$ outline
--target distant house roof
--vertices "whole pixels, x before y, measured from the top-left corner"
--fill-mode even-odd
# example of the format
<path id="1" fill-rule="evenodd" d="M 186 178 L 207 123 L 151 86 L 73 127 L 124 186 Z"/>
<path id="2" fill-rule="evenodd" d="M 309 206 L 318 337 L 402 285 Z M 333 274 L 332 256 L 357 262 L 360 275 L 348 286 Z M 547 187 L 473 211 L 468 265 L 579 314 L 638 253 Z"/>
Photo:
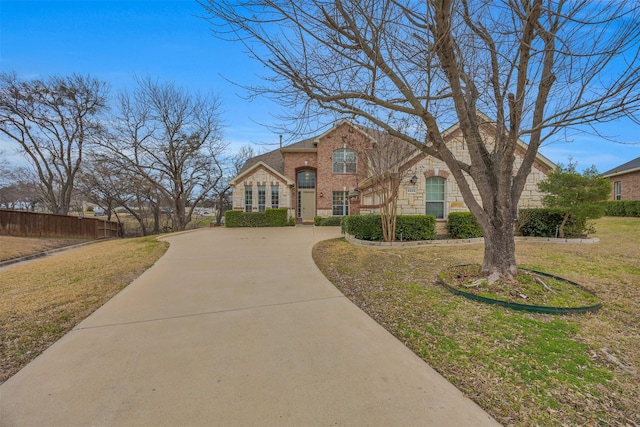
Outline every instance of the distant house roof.
<path id="1" fill-rule="evenodd" d="M 628 162 L 614 168 L 602 174 L 603 177 L 610 177 L 626 173 L 634 172 L 635 171 L 640 170 L 640 157 L 632 160 Z"/>

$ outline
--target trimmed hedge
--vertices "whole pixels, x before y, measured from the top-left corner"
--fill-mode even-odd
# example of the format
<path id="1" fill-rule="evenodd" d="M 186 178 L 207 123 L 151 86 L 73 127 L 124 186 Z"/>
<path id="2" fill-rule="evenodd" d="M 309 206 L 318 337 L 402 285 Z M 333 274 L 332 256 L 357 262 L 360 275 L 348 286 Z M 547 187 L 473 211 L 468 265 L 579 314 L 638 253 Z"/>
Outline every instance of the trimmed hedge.
<path id="1" fill-rule="evenodd" d="M 552 238 L 556 237 L 557 227 L 561 224 L 564 217 L 565 211 L 560 209 L 539 208 L 537 209 L 521 209 L 519 212 L 519 231 L 522 236 L 543 237 L 547 237 Z M 564 228 L 565 238 L 581 236 L 587 231 L 587 224 L 585 218 L 570 216 Z"/>
<path id="2" fill-rule="evenodd" d="M 452 238 L 459 239 L 463 239 L 483 237 L 483 232 L 473 215 L 469 212 L 453 212 L 448 215 L 447 228 Z"/>
<path id="3" fill-rule="evenodd" d="M 276 209 L 268 209 L 264 212 L 246 212 L 235 210 L 230 210 L 225 212 L 225 227 L 283 227 L 287 225 L 287 208 L 278 208 Z"/>
<path id="4" fill-rule="evenodd" d="M 396 218 L 396 240 L 408 241 L 431 240 L 436 240 L 436 220 L 435 216 L 425 215 L 398 215 Z"/>
<path id="5" fill-rule="evenodd" d="M 640 200 L 611 200 L 605 202 L 605 215 L 608 216 L 633 217 L 640 217 Z"/>
<path id="6" fill-rule="evenodd" d="M 401 241 L 434 240 L 436 236 L 436 220 L 434 216 L 420 215 L 398 215 L 396 218 L 396 240 Z M 342 223 L 344 232 L 351 235 L 360 240 L 375 241 L 383 241 L 381 215 L 351 215 L 343 218 Z"/>
<path id="7" fill-rule="evenodd" d="M 314 225 L 319 226 L 340 226 L 342 222 L 342 216 L 323 217 L 319 216 L 315 216 L 314 219 Z"/>
<path id="8" fill-rule="evenodd" d="M 271 209 L 267 208 L 265 212 L 266 220 L 266 226 L 271 227 L 282 227 L 287 226 L 287 222 L 288 210 L 285 208 L 279 208 Z"/>

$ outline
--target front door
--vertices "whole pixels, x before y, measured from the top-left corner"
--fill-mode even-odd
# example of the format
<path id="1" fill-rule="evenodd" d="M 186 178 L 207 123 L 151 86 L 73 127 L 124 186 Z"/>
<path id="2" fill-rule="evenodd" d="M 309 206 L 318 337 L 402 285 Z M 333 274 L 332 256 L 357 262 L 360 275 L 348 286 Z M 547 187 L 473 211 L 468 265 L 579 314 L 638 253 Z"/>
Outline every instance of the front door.
<path id="1" fill-rule="evenodd" d="M 316 201 L 315 190 L 300 190 L 301 194 L 301 217 L 303 222 L 313 222 L 316 212 Z"/>

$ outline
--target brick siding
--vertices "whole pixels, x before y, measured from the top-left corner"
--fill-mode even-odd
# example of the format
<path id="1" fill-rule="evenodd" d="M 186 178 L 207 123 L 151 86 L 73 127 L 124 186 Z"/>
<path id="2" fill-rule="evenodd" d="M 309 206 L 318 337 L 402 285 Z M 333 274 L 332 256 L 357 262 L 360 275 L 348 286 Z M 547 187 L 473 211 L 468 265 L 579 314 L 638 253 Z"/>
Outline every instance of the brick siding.
<path id="1" fill-rule="evenodd" d="M 609 177 L 611 184 L 611 192 L 610 199 L 615 201 L 614 186 L 615 182 L 621 182 L 621 200 L 640 200 L 640 171 L 636 171 L 634 172 L 626 173 L 615 176 Z"/>

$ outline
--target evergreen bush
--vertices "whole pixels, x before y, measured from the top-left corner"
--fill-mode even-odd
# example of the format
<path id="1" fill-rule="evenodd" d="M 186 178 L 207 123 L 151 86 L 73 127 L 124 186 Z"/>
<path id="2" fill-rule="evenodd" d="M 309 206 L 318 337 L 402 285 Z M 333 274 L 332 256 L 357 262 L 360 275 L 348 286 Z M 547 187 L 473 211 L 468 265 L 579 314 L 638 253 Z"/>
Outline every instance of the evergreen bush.
<path id="1" fill-rule="evenodd" d="M 285 208 L 274 208 L 276 209 L 267 208 L 265 212 L 265 218 L 266 226 L 271 227 L 283 227 L 287 225 L 287 220 L 288 210 Z"/>
<path id="2" fill-rule="evenodd" d="M 436 220 L 434 216 L 420 215 L 400 215 L 396 217 L 396 241 L 434 240 L 436 235 Z M 383 241 L 381 215 L 357 215 L 347 216 L 342 219 L 343 231 L 358 239 L 370 241 Z"/>
<path id="3" fill-rule="evenodd" d="M 565 214 L 565 210 L 559 209 L 540 208 L 538 209 L 520 209 L 518 224 L 519 232 L 522 236 L 541 237 L 546 237 L 553 238 L 557 237 L 557 232 Z M 574 237 L 578 237 L 586 233 L 588 229 L 586 218 L 571 215 L 568 220 L 565 226 L 565 237 L 569 238 Z"/>
<path id="4" fill-rule="evenodd" d="M 453 212 L 448 215 L 447 227 L 451 236 L 455 239 L 462 239 L 483 237 L 483 232 L 473 215 L 469 212 Z"/>
<path id="5" fill-rule="evenodd" d="M 326 217 L 325 217 L 318 216 L 314 217 L 314 224 L 317 226 L 340 226 L 342 222 L 343 217 L 342 216 L 338 216 Z"/>

